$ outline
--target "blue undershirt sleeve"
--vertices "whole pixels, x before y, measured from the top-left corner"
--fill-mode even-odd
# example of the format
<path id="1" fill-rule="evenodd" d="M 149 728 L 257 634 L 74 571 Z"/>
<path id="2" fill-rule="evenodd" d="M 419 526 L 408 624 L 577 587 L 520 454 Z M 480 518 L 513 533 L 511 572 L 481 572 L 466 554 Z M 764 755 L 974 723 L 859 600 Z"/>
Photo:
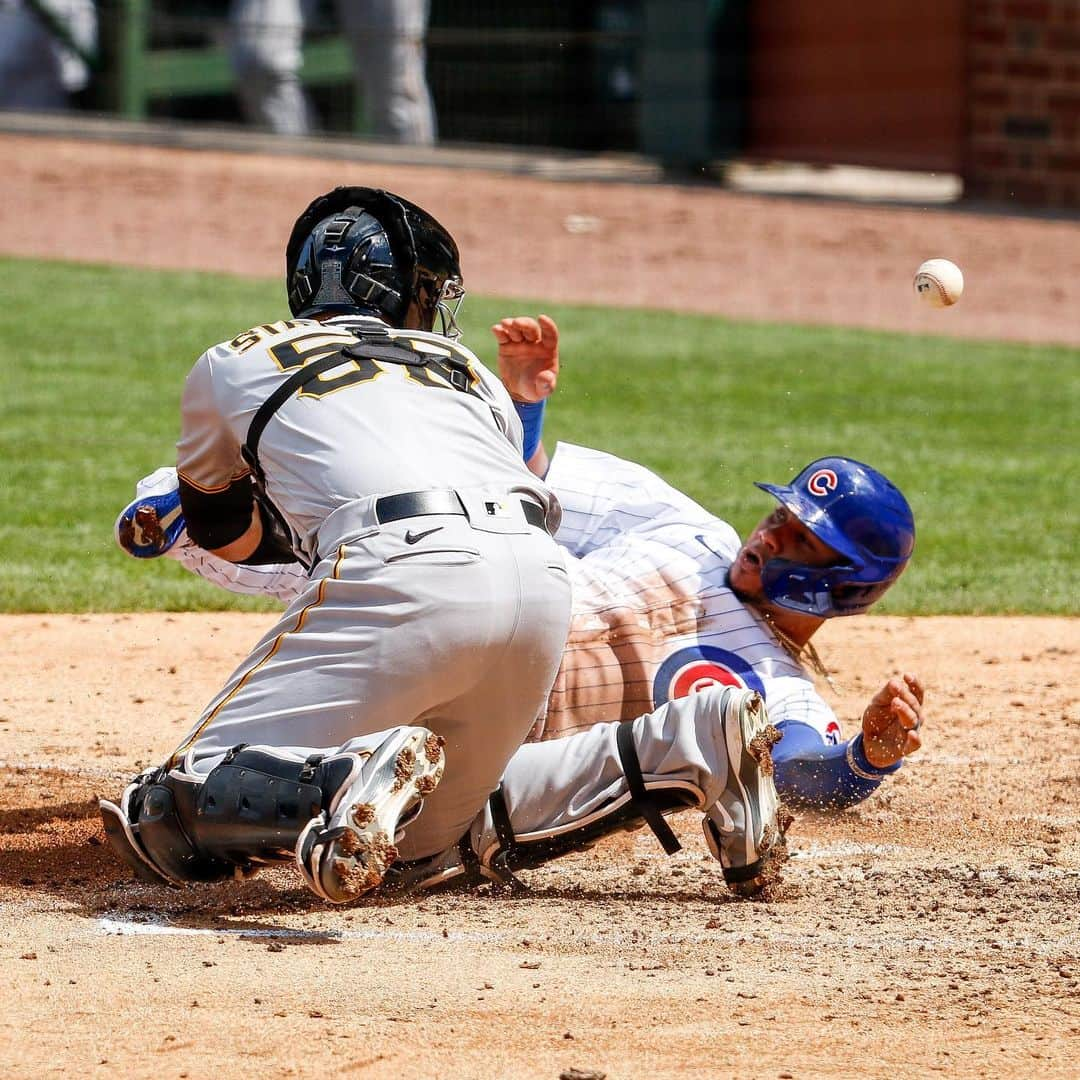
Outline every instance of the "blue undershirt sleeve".
<path id="1" fill-rule="evenodd" d="M 784 736 L 772 750 L 777 790 L 782 800 L 791 806 L 809 808 L 844 808 L 857 804 L 875 791 L 885 776 L 898 770 L 902 762 L 884 769 L 877 768 L 868 761 L 863 750 L 861 733 L 846 743 L 834 746 L 826 743 L 820 732 L 813 726 L 795 721 L 780 721 L 777 726 Z"/>
<path id="2" fill-rule="evenodd" d="M 541 441 L 546 403 L 546 399 L 535 403 L 530 403 L 514 401 L 514 407 L 523 427 L 523 459 L 527 464 L 535 453 Z"/>

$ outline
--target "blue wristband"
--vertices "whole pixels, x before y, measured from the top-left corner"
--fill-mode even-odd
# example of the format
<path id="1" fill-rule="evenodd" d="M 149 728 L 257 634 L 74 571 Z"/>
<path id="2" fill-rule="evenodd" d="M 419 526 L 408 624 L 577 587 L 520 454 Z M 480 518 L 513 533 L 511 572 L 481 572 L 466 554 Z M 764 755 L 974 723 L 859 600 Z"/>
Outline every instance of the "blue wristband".
<path id="1" fill-rule="evenodd" d="M 514 407 L 522 423 L 524 435 L 523 444 L 523 459 L 527 463 L 536 452 L 541 442 L 546 400 L 530 403 L 514 401 Z"/>

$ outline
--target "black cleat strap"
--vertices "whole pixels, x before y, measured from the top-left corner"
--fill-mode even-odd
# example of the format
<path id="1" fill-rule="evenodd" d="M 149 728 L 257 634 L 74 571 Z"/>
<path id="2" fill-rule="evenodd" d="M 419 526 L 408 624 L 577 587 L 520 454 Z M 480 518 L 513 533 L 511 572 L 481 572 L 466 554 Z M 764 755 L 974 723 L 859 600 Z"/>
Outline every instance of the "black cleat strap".
<path id="1" fill-rule="evenodd" d="M 518 848 L 503 790 L 502 783 L 490 795 L 488 802 L 493 824 L 501 849 L 491 860 L 489 868 L 502 878 L 503 882 L 510 885 L 519 891 L 527 891 L 526 887 L 514 875 L 511 868 L 511 862 Z"/>
<path id="2" fill-rule="evenodd" d="M 681 844 L 664 818 L 656 801 L 648 792 L 645 786 L 633 736 L 633 721 L 625 721 L 619 725 L 616 734 L 617 747 L 622 768 L 627 781 L 630 795 L 634 806 L 652 830 L 668 855 L 673 854 L 681 849 Z"/>

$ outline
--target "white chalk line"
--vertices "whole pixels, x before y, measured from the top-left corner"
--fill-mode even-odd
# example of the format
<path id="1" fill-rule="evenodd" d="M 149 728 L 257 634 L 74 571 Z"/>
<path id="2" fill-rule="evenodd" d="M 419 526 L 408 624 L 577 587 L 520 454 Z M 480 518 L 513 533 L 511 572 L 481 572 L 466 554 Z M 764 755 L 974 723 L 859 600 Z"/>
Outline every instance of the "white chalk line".
<path id="1" fill-rule="evenodd" d="M 485 932 L 477 933 L 451 930 L 425 931 L 342 929 L 319 931 L 275 927 L 261 928 L 206 928 L 178 926 L 161 922 L 130 921 L 116 918 L 101 917 L 96 920 L 100 932 L 112 936 L 142 936 L 155 935 L 205 937 L 310 942 L 361 940 L 392 940 L 429 943 L 438 940 L 481 943 L 495 943 L 509 940 L 518 936 L 507 932 Z"/>
<path id="2" fill-rule="evenodd" d="M 958 766 L 964 767 L 970 764 L 993 765 L 1014 767 L 1032 764 L 1031 759 L 1020 756 L 1007 756 L 983 753 L 955 754 L 930 751 L 920 753 L 910 758 L 908 764 Z M 1055 753 L 1053 760 L 1057 763 L 1066 763 L 1080 761 L 1080 754 Z"/>
<path id="3" fill-rule="evenodd" d="M 139 922 L 103 917 L 96 920 L 100 933 L 109 936 L 175 936 L 226 938 L 278 942 L 317 943 L 353 941 L 377 941 L 428 944 L 439 942 L 494 945 L 518 942 L 521 931 L 497 931 L 348 929 L 323 931 L 293 930 L 281 928 L 201 928 L 176 926 L 159 922 Z M 594 946 L 640 946 L 644 940 L 652 944 L 697 945 L 724 942 L 737 946 L 753 945 L 757 940 L 747 928 L 717 929 L 711 934 L 684 933 L 637 936 L 617 932 L 576 936 L 573 942 Z M 953 954 L 979 954 L 990 951 L 989 943 L 954 936 L 908 936 L 906 931 L 904 938 L 892 940 L 875 937 L 872 947 L 876 955 L 942 952 Z M 770 944 L 781 944 L 796 948 L 868 948 L 868 942 L 865 934 L 847 934 L 817 929 L 812 932 L 789 931 L 770 926 L 767 937 Z M 1034 954 L 1042 956 L 1080 955 L 1080 933 L 1064 933 L 1047 942 L 1025 934 L 1012 940 L 994 938 L 994 954 Z"/>
<path id="4" fill-rule="evenodd" d="M 134 774 L 122 770 L 80 765 L 76 766 L 53 763 L 43 763 L 39 761 L 0 760 L 0 769 L 16 771 L 55 772 L 75 776 L 97 779 L 111 780 L 129 778 Z"/>

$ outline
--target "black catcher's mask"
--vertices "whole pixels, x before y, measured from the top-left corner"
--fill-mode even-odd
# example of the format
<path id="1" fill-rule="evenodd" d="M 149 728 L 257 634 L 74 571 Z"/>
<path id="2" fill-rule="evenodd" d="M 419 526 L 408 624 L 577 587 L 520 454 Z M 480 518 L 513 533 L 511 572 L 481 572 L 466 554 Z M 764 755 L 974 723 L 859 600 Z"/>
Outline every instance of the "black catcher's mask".
<path id="1" fill-rule="evenodd" d="M 437 316 L 441 318 L 440 332 L 457 337 L 456 312 L 463 294 L 457 245 L 445 228 L 423 209 L 388 191 L 361 187 L 340 187 L 314 200 L 294 224 L 286 251 L 286 284 L 290 309 L 295 316 L 322 314 L 372 314 L 397 328 L 432 330 Z"/>

